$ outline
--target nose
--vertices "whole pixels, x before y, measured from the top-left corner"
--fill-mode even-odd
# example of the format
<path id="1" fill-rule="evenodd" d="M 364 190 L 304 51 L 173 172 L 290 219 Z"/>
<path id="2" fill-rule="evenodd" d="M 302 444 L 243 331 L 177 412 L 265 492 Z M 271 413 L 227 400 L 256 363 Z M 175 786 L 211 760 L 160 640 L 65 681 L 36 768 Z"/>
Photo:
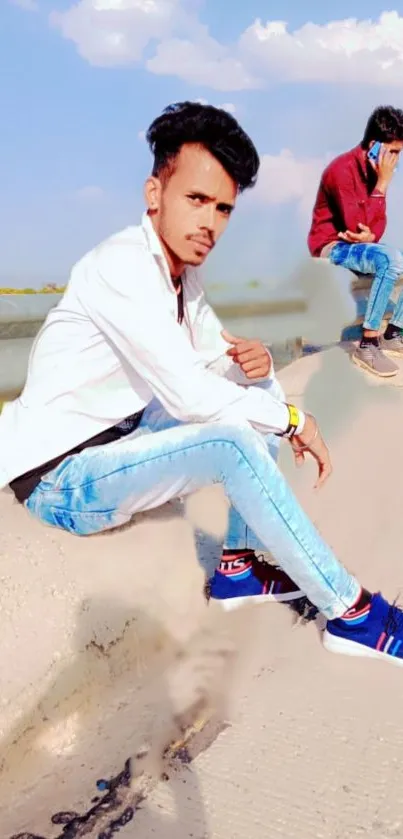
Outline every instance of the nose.
<path id="1" fill-rule="evenodd" d="M 202 213 L 200 219 L 200 227 L 209 231 L 209 232 L 213 232 L 215 228 L 216 218 L 216 208 L 213 202 L 204 204 L 202 209 Z"/>

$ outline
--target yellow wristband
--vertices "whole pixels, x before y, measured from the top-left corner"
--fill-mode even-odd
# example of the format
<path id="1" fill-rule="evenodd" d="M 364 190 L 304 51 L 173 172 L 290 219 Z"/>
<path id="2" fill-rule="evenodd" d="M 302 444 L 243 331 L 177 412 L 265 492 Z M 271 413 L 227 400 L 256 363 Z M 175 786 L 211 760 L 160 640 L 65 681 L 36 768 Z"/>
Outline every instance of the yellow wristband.
<path id="1" fill-rule="evenodd" d="M 288 425 L 284 432 L 277 432 L 277 436 L 292 438 L 296 432 L 301 423 L 303 424 L 304 417 L 303 413 L 298 410 L 295 406 L 291 404 L 285 403 L 285 407 L 287 408 L 288 412 Z"/>
<path id="2" fill-rule="evenodd" d="M 289 404 L 286 406 L 288 407 L 289 415 L 289 424 L 294 427 L 297 428 L 299 424 L 300 420 L 299 410 L 293 405 Z"/>

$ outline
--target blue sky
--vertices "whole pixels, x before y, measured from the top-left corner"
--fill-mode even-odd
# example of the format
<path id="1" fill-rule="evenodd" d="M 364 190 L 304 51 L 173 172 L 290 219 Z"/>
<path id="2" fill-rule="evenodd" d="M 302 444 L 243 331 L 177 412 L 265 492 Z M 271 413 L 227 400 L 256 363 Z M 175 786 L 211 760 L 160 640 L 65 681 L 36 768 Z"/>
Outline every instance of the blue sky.
<path id="1" fill-rule="evenodd" d="M 281 283 L 305 255 L 305 243 L 311 205 L 321 170 L 328 158 L 358 143 L 370 109 L 383 102 L 403 106 L 403 16 L 374 0 L 341 0 L 331 15 L 319 0 L 284 0 L 280 3 L 252 0 L 84 0 L 3 0 L 0 11 L 1 65 L 0 105 L 3 118 L 0 137 L 1 227 L 1 254 L 0 281 L 29 285 L 48 280 L 64 281 L 73 262 L 108 234 L 138 220 L 142 207 L 142 185 L 150 166 L 150 155 L 141 133 L 167 103 L 185 98 L 201 99 L 230 108 L 254 139 L 263 158 L 258 188 L 241 199 L 231 225 L 212 258 L 207 272 L 210 279 L 239 283 L 254 276 Z M 390 194 L 388 241 L 402 245 L 400 201 L 403 182 L 399 172 Z"/>

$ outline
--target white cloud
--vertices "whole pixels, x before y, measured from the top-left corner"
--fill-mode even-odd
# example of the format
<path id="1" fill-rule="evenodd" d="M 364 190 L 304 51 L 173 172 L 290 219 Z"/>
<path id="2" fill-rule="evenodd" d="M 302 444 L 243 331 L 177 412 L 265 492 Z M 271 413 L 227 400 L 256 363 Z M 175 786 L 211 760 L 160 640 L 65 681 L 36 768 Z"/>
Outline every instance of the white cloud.
<path id="1" fill-rule="evenodd" d="M 144 130 L 140 130 L 138 133 L 138 139 L 141 141 L 145 141 L 146 137 L 146 131 Z"/>
<path id="2" fill-rule="evenodd" d="M 229 49 L 223 46 L 213 39 L 206 35 L 199 42 L 189 39 L 173 38 L 159 43 L 154 57 L 148 60 L 146 64 L 147 69 L 155 74 L 176 76 L 190 83 L 201 85 L 222 91 L 242 90 L 257 87 L 259 83 L 249 72 L 246 66 L 236 57 L 231 56 Z"/>
<path id="3" fill-rule="evenodd" d="M 210 36 L 207 27 L 196 18 L 196 4 L 185 0 L 79 0 L 66 10 L 53 12 L 49 20 L 68 39 L 74 42 L 81 56 L 92 64 L 100 66 L 121 66 L 143 61 L 145 49 L 155 44 L 153 53 L 144 64 L 151 73 L 178 77 L 192 84 L 202 85 L 220 91 L 243 90 L 262 87 L 270 83 L 313 81 L 403 87 L 403 17 L 396 11 L 383 12 L 377 20 L 340 19 L 323 24 L 308 22 L 298 29 L 290 30 L 286 21 L 274 20 L 263 23 L 259 18 L 241 34 L 237 43 L 225 46 Z M 30 5 L 37 0 L 11 0 L 16 3 Z"/>
<path id="4" fill-rule="evenodd" d="M 24 10 L 29 11 L 35 12 L 39 10 L 38 3 L 34 0 L 9 0 L 10 3 Z"/>
<path id="5" fill-rule="evenodd" d="M 73 196 L 75 199 L 84 202 L 92 202 L 101 200 L 105 195 L 104 191 L 101 187 L 93 185 L 89 185 L 76 190 Z"/>
<path id="6" fill-rule="evenodd" d="M 80 55 L 92 65 L 103 66 L 122 66 L 140 62 L 147 46 L 152 42 L 157 42 L 154 54 L 146 63 L 147 70 L 158 75 L 173 75 L 193 84 L 199 84 L 223 91 L 248 89 L 258 84 L 237 56 L 231 54 L 231 50 L 210 37 L 207 28 L 201 24 L 189 9 L 189 0 L 80 0 L 65 11 L 53 11 L 50 16 L 50 24 L 57 28 L 65 38 L 74 42 Z"/>
<path id="7" fill-rule="evenodd" d="M 279 155 L 273 155 L 265 154 L 261 156 L 261 165 L 257 184 L 250 197 L 265 204 L 272 205 L 291 203 L 297 203 L 300 214 L 305 218 L 311 214 L 314 201 L 323 169 L 331 156 L 312 158 L 297 158 L 289 149 L 283 149 Z"/>
<path id="8" fill-rule="evenodd" d="M 377 21 L 352 18 L 333 21 L 323 25 L 307 22 L 300 29 L 290 32 L 285 21 L 269 21 L 264 25 L 259 19 L 244 32 L 239 41 L 239 50 L 246 65 L 254 72 L 258 72 L 268 80 L 303 82 L 310 81 L 363 84 L 372 86 L 389 84 L 403 87 L 403 19 L 396 10 L 382 13 Z"/>
<path id="9" fill-rule="evenodd" d="M 64 37 L 74 42 L 80 55 L 91 64 L 101 66 L 114 66 L 131 64 L 140 61 L 144 50 L 151 40 L 169 36 L 176 10 L 181 0 L 81 0 L 64 11 L 53 11 L 50 16 L 50 23 L 60 30 Z"/>

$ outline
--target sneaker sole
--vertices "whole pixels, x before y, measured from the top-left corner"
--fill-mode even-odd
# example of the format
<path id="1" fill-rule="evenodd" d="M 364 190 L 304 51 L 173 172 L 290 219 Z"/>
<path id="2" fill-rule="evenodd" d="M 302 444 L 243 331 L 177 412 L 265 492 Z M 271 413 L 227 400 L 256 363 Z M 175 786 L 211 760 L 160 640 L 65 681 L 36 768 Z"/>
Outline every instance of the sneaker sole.
<path id="1" fill-rule="evenodd" d="M 399 667 L 403 667 L 403 660 L 373 649 L 364 645 L 334 635 L 325 630 L 323 636 L 323 644 L 326 650 L 333 653 L 345 655 L 353 657 L 362 657 L 387 660 L 392 664 Z"/>
<path id="2" fill-rule="evenodd" d="M 275 595 L 271 594 L 239 597 L 233 598 L 222 599 L 212 597 L 211 599 L 220 604 L 225 611 L 232 611 L 245 605 L 252 603 L 262 603 L 275 602 L 279 603 L 290 602 L 295 600 L 302 599 L 305 595 L 299 591 L 291 594 Z"/>
<path id="3" fill-rule="evenodd" d="M 353 354 L 351 357 L 352 362 L 357 366 L 374 375 L 381 378 L 388 378 L 396 376 L 400 370 L 397 369 L 394 371 L 382 373 L 375 370 L 364 362 L 359 359 Z"/>

